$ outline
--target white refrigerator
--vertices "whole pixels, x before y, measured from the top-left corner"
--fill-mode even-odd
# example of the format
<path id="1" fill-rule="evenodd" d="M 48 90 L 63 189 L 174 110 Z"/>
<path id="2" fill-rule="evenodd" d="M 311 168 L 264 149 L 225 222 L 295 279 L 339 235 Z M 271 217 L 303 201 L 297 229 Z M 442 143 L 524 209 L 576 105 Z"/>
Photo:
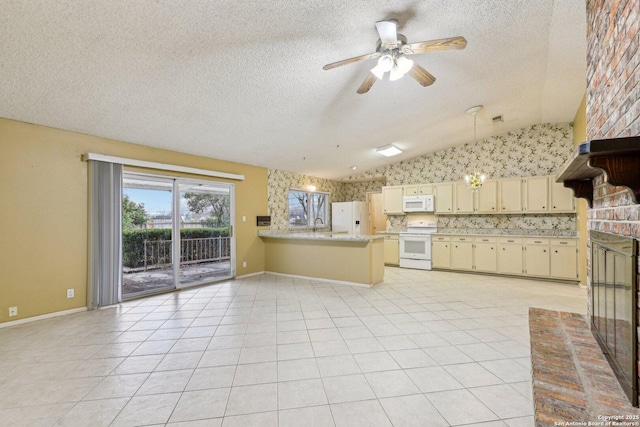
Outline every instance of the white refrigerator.
<path id="1" fill-rule="evenodd" d="M 332 203 L 332 214 L 331 223 L 333 232 L 347 232 L 347 234 L 361 235 L 365 235 L 369 234 L 369 211 L 367 202 L 356 201 L 351 202 L 336 202 Z"/>

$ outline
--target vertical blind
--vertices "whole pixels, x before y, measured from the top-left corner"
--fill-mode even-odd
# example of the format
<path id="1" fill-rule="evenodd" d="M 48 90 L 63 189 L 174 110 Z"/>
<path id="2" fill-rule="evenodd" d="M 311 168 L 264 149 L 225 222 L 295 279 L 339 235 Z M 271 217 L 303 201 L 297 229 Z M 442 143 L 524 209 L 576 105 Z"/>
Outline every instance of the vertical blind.
<path id="1" fill-rule="evenodd" d="M 92 309 L 115 304 L 121 301 L 122 263 L 122 235 L 121 231 L 122 179 L 123 166 L 121 164 L 91 160 L 87 162 L 89 166 L 89 253 L 87 307 Z"/>

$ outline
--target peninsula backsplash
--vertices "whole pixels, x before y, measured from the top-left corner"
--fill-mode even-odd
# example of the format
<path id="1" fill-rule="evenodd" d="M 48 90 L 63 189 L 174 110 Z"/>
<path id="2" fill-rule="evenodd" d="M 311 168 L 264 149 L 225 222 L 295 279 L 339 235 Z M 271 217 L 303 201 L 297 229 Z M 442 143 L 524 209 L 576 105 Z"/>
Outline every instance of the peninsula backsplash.
<path id="1" fill-rule="evenodd" d="M 366 200 L 366 193 L 379 191 L 383 185 L 405 185 L 419 183 L 435 183 L 461 180 L 475 166 L 490 178 L 522 177 L 555 174 L 573 152 L 572 123 L 536 125 L 473 143 L 467 143 L 395 163 L 347 178 L 357 182 L 346 182 L 329 180 L 278 170 L 268 170 L 268 204 L 272 221 L 272 229 L 288 229 L 288 206 L 287 195 L 290 187 L 303 188 L 314 184 L 318 191 L 331 192 L 331 201 Z M 543 214 L 539 215 L 438 215 L 438 228 L 512 229 L 516 228 L 530 230 L 575 230 L 575 215 L 560 215 Z M 406 216 L 388 216 L 387 229 L 397 230 L 406 227 Z"/>

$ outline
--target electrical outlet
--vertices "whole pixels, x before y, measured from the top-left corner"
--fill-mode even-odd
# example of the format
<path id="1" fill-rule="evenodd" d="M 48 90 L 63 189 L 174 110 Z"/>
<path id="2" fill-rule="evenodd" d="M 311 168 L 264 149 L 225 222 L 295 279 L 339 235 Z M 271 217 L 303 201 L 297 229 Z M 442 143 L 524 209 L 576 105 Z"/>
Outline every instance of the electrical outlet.
<path id="1" fill-rule="evenodd" d="M 18 308 L 16 307 L 9 307 L 9 317 L 12 317 L 17 316 L 18 312 Z"/>
<path id="2" fill-rule="evenodd" d="M 246 261 L 243 261 L 243 268 L 246 268 L 247 266 L 247 265 Z"/>
<path id="3" fill-rule="evenodd" d="M 74 296 L 74 289 L 67 289 L 67 298 L 73 298 Z"/>

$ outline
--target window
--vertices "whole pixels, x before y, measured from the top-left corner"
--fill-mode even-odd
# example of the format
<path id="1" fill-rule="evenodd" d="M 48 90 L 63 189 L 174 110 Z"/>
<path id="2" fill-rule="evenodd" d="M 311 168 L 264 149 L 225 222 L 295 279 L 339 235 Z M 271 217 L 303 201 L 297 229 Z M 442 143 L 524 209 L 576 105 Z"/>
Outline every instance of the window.
<path id="1" fill-rule="evenodd" d="M 313 227 L 316 220 L 319 226 L 321 220 L 323 225 L 328 225 L 328 215 L 327 210 L 329 193 L 313 192 L 296 189 L 291 189 L 289 192 L 288 202 L 289 210 L 289 227 Z"/>

